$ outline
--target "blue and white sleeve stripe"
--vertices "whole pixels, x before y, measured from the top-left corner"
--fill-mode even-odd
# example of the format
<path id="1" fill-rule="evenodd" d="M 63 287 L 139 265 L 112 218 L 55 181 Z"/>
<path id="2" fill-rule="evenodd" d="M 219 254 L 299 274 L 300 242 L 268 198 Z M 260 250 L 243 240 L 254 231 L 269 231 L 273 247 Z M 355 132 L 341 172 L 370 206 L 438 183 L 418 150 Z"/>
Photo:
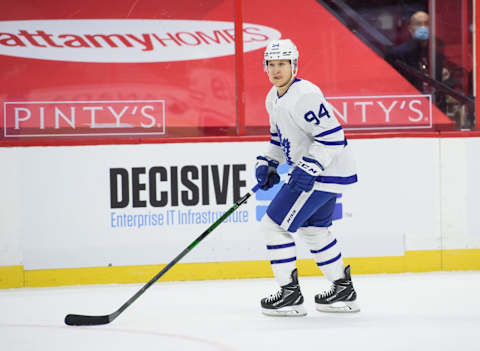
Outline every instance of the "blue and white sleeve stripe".
<path id="1" fill-rule="evenodd" d="M 344 136 L 343 129 L 340 125 L 336 127 L 322 132 L 313 136 L 314 138 L 314 142 L 324 145 L 329 146 L 346 146 L 347 144 L 346 138 Z"/>
<path id="2" fill-rule="evenodd" d="M 271 135 L 270 143 L 276 145 L 276 146 L 280 146 L 281 145 L 280 143 L 280 139 L 278 133 L 270 133 Z"/>
<path id="3" fill-rule="evenodd" d="M 315 137 L 313 138 L 318 138 L 335 133 L 342 130 L 343 129 L 340 125 L 334 128 L 323 132 L 313 136 Z"/>

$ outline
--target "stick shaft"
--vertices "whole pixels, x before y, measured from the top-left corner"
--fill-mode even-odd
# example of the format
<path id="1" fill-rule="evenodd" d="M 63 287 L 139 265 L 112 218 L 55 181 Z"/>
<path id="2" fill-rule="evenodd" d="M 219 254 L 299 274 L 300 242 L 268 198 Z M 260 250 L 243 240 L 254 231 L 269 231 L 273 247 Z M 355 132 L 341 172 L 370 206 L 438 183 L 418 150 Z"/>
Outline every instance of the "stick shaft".
<path id="1" fill-rule="evenodd" d="M 211 225 L 187 247 L 170 262 L 157 274 L 149 281 L 128 300 L 117 310 L 109 315 L 103 316 L 93 316 L 71 315 L 67 315 L 65 320 L 68 325 L 93 325 L 110 323 L 136 300 L 152 285 L 174 266 L 179 261 L 204 239 L 210 233 L 239 207 L 249 199 L 259 188 L 258 184 L 241 198 L 216 221 Z"/>

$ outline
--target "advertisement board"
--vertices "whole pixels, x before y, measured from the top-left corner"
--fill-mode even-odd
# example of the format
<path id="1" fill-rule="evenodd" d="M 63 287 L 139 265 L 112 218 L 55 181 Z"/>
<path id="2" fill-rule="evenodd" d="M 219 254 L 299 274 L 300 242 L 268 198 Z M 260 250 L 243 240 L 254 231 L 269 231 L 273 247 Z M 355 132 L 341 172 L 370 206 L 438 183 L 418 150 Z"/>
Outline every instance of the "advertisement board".
<path id="1" fill-rule="evenodd" d="M 263 51 L 269 41 L 281 38 L 292 38 L 300 52 L 298 77 L 318 84 L 334 108 L 336 116 L 348 131 L 451 128 L 453 124 L 432 102 L 430 95 L 423 95 L 381 57 L 358 38 L 340 21 L 315 0 L 279 4 L 271 0 L 258 3 L 244 1 L 243 32 L 243 61 L 235 59 L 235 14 L 232 0 L 193 4 L 182 1 L 159 4 L 152 0 L 137 1 L 133 6 L 126 0 L 79 4 L 71 0 L 53 2 L 40 10 L 32 1 L 16 2 L 9 0 L 0 4 L 0 63 L 1 141 L 28 145 L 33 140 L 49 140 L 58 145 L 64 140 L 97 140 L 100 144 L 109 139 L 119 141 L 137 137 L 162 138 L 181 136 L 235 135 L 238 128 L 244 127 L 247 134 L 267 134 L 268 117 L 264 105 L 265 96 L 271 86 L 263 69 Z M 243 72 L 244 91 L 236 90 L 238 72 Z M 245 116 L 239 116 L 236 108 L 237 99 L 245 106 Z M 295 26 L 287 19 L 295 12 Z M 271 8 L 275 8 L 275 16 L 271 15 Z"/>
<path id="2" fill-rule="evenodd" d="M 133 265 L 166 264 L 214 222 L 255 184 L 254 163 L 257 154 L 266 146 L 267 142 L 190 143 L 151 145 L 123 145 L 41 148 L 3 148 L 1 156 L 8 169 L 15 170 L 11 177 L 6 173 L 1 175 L 4 199 L 9 205 L 3 213 L 2 229 L 19 238 L 25 269 L 39 269 Z M 431 156 L 438 152 L 437 144 L 429 140 L 409 139 L 408 143 L 400 145 L 404 153 L 394 159 L 378 152 L 379 140 L 350 140 L 357 157 L 359 181 L 350 191 L 338 195 L 332 230 L 338 238 L 345 257 L 402 256 L 406 250 L 425 249 L 439 249 L 439 216 L 437 158 Z M 259 191 L 212 232 L 209 237 L 192 251 L 182 262 L 218 262 L 266 260 L 265 243 L 258 224 L 270 201 L 287 178 L 287 167 L 283 164 L 280 168 L 281 183 L 267 192 Z M 384 151 L 395 152 L 401 142 L 385 143 L 380 148 Z M 298 258 L 311 258 L 309 253 L 300 242 Z M 405 165 L 417 172 L 405 172 Z"/>

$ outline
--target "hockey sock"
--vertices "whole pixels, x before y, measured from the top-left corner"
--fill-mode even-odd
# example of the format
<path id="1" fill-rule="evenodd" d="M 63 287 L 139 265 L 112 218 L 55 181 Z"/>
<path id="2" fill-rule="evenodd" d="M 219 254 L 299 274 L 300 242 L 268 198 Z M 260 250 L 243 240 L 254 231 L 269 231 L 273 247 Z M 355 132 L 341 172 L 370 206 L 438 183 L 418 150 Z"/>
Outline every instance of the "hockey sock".
<path id="1" fill-rule="evenodd" d="M 338 279 L 344 278 L 344 263 L 341 254 L 339 245 L 336 239 L 328 229 L 324 227 L 303 227 L 299 229 L 300 236 L 302 236 L 314 258 L 318 266 L 329 281 L 332 282 Z"/>
<path id="2" fill-rule="evenodd" d="M 268 255 L 274 275 L 280 286 L 283 286 L 291 283 L 291 273 L 296 267 L 296 248 L 293 236 L 274 222 L 270 218 L 266 213 L 261 221 L 261 228 L 264 234 Z"/>

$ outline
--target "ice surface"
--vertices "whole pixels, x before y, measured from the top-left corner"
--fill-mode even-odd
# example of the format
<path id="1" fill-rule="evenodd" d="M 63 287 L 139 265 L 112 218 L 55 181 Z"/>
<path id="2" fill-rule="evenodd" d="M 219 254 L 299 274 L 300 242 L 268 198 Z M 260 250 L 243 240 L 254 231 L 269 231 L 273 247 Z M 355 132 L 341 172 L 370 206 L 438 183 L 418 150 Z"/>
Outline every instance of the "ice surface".
<path id="1" fill-rule="evenodd" d="M 317 312 L 314 308 L 313 295 L 329 285 L 323 277 L 299 277 L 308 313 L 307 317 L 270 317 L 260 314 L 259 299 L 277 290 L 274 279 L 257 279 L 189 282 L 158 282 L 109 325 L 90 327 L 70 327 L 63 324 L 65 314 L 72 313 L 99 315 L 112 313 L 137 291 L 143 284 L 14 289 L 0 290 L 0 349 L 5 351 L 60 350 L 111 350 L 115 351 L 184 350 L 347 350 L 351 351 L 368 350 L 456 350 L 467 351 L 480 350 L 480 272 L 441 272 L 409 274 L 355 275 L 353 266 L 353 278 L 362 312 L 354 314 L 333 314 Z"/>

